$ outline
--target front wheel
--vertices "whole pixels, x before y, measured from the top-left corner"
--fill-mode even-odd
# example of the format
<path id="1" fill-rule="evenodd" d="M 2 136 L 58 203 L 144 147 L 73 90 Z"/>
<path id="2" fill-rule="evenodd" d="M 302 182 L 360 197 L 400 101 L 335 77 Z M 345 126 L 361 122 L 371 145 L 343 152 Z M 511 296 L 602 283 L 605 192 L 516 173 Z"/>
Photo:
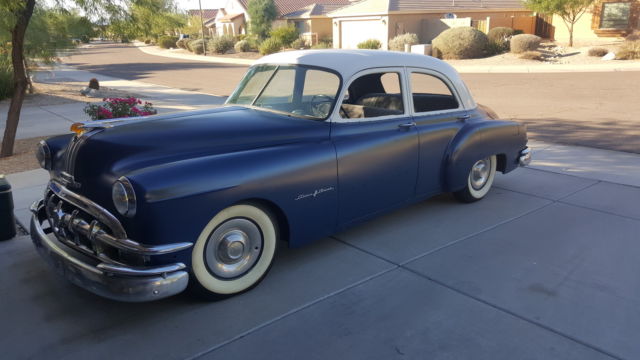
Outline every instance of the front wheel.
<path id="1" fill-rule="evenodd" d="M 453 193 L 456 199 L 462 202 L 469 203 L 477 201 L 481 199 L 489 192 L 495 177 L 497 163 L 495 154 L 492 156 L 479 160 L 473 164 L 468 176 L 465 188 L 462 189 Z"/>
<path id="2" fill-rule="evenodd" d="M 192 253 L 192 288 L 196 294 L 209 299 L 223 298 L 249 290 L 260 282 L 264 278 L 271 266 L 276 249 L 277 230 L 276 223 L 270 214 L 258 207 L 247 204 L 242 204 L 229 207 L 217 214 L 204 228 L 194 246 Z"/>

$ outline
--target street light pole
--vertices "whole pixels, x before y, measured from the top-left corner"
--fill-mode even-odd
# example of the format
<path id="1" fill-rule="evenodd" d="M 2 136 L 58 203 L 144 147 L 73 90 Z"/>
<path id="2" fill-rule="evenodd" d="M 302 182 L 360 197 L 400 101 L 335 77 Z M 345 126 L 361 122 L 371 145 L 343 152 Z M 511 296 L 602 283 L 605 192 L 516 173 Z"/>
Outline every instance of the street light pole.
<path id="1" fill-rule="evenodd" d="M 201 4 L 201 0 L 197 0 L 199 1 L 200 14 L 201 22 L 203 46 L 203 53 L 205 57 L 206 55 L 206 47 L 205 28 L 203 18 L 203 12 Z"/>

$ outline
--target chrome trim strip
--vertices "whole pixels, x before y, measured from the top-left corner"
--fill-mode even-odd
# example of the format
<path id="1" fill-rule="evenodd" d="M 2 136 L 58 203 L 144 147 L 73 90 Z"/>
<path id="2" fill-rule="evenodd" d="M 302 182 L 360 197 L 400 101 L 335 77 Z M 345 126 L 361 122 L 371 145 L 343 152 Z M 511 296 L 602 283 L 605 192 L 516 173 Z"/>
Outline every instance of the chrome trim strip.
<path id="1" fill-rule="evenodd" d="M 163 272 L 158 276 L 153 268 L 146 269 L 136 268 L 100 266 L 103 264 L 95 266 L 75 257 L 59 246 L 47 236 L 41 226 L 42 209 L 32 208 L 35 212 L 31 219 L 31 238 L 38 252 L 46 262 L 69 281 L 95 294 L 118 301 L 137 302 L 156 300 L 171 296 L 181 292 L 187 287 L 189 277 L 188 272 L 184 271 L 184 264 L 174 264 L 156 268 L 160 270 L 179 269 L 178 271 Z M 120 271 L 107 271 L 103 268 L 110 269 L 119 269 Z M 122 271 L 127 271 L 125 276 Z"/>
<path id="2" fill-rule="evenodd" d="M 142 276 L 161 275 L 165 275 L 169 273 L 186 269 L 186 265 L 182 263 L 178 263 L 161 266 L 150 268 L 144 268 L 123 266 L 101 263 L 96 267 L 106 273 L 118 274 L 130 276 Z"/>

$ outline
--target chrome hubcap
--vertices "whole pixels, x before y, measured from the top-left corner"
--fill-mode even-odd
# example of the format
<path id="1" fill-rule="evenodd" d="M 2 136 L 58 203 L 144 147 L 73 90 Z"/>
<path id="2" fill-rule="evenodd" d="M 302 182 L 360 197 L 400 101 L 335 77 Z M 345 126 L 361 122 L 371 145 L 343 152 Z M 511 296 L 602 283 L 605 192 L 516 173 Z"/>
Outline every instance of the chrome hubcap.
<path id="1" fill-rule="evenodd" d="M 473 189 L 478 190 L 482 189 L 487 182 L 489 178 L 491 166 L 491 162 L 490 158 L 486 158 L 476 162 L 473 166 L 470 175 L 470 183 Z"/>
<path id="2" fill-rule="evenodd" d="M 208 268 L 215 276 L 225 279 L 231 279 L 242 275 L 249 271 L 257 261 L 260 255 L 263 240 L 259 228 L 252 222 L 246 219 L 236 218 L 227 221 L 220 225 L 210 236 L 205 249 L 205 258 Z"/>

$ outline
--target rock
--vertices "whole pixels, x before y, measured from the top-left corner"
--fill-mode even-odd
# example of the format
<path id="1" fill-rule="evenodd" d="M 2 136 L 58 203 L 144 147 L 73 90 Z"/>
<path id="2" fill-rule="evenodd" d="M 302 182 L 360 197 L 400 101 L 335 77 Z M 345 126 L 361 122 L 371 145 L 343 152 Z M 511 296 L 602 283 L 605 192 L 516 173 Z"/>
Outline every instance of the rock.
<path id="1" fill-rule="evenodd" d="M 103 93 L 99 90 L 93 89 L 89 89 L 88 93 L 84 96 L 95 98 L 104 98 L 104 97 Z"/>
<path id="2" fill-rule="evenodd" d="M 615 53 L 611 52 L 608 52 L 608 53 L 601 58 L 601 59 L 605 61 L 614 60 L 616 56 Z"/>
<path id="3" fill-rule="evenodd" d="M 85 96 L 89 93 L 91 89 L 88 87 L 84 87 L 84 88 L 80 90 L 80 93 Z"/>

